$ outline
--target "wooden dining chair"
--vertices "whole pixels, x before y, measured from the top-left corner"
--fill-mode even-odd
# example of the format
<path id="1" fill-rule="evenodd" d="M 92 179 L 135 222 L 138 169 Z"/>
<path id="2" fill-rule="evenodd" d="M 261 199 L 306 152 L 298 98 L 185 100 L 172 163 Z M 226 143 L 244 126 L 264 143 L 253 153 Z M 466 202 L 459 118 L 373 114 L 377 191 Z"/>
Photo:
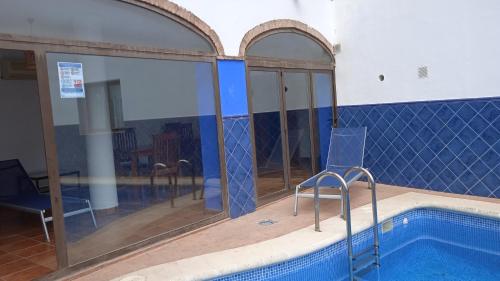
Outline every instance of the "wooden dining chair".
<path id="1" fill-rule="evenodd" d="M 127 128 L 114 131 L 112 135 L 113 149 L 114 158 L 115 164 L 115 169 L 119 175 L 127 175 L 131 173 L 132 159 L 131 153 L 137 149 L 137 142 L 136 137 L 135 128 Z"/>
<path id="2" fill-rule="evenodd" d="M 176 133 L 160 133 L 162 134 L 153 135 L 153 151 L 152 155 L 153 161 L 153 168 L 151 172 L 150 180 L 151 186 L 153 186 L 155 191 L 155 195 L 158 199 L 158 185 L 155 185 L 155 178 L 162 177 L 168 178 L 170 193 L 170 198 L 171 206 L 174 207 L 174 199 L 179 194 L 178 177 L 181 171 L 181 166 L 186 165 L 192 167 L 192 164 L 187 160 L 180 158 L 180 139 Z M 194 172 L 191 173 L 193 200 L 196 200 L 196 194 L 195 177 Z"/>

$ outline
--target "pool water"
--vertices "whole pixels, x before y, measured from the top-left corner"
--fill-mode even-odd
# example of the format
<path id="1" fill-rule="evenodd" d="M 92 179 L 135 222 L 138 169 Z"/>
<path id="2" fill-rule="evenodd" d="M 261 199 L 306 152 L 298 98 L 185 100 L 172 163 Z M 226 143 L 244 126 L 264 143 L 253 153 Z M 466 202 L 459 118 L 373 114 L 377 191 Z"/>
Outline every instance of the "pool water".
<path id="1" fill-rule="evenodd" d="M 500 281 L 500 219 L 490 218 L 438 209 L 423 208 L 409 211 L 392 218 L 394 228 L 382 234 L 382 228 L 379 224 L 381 263 L 379 268 L 368 270 L 362 275 L 357 275 L 358 280 L 375 281 L 425 281 L 429 280 L 462 281 Z M 292 281 L 335 280 L 348 280 L 348 271 L 346 241 L 342 240 L 330 246 L 313 253 L 286 261 L 259 268 L 220 277 L 213 280 L 288 280 Z M 373 244 L 373 235 L 370 229 L 357 234 L 353 236 L 354 253 Z"/>
<path id="2" fill-rule="evenodd" d="M 469 249 L 430 239 L 419 239 L 401 248 L 382 258 L 381 262 L 382 266 L 378 270 L 373 270 L 367 274 L 362 276 L 361 280 L 450 280 L 468 280 L 472 281 L 495 280 L 500 280 L 500 256 L 473 249 Z"/>

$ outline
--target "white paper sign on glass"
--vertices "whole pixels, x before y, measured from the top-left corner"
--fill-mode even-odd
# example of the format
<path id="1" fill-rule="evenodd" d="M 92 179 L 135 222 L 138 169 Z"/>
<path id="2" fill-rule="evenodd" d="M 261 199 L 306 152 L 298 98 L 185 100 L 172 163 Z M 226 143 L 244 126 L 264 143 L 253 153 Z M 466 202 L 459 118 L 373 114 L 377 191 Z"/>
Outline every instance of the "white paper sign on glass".
<path id="1" fill-rule="evenodd" d="M 83 67 L 82 63 L 66 62 L 58 62 L 59 83 L 60 87 L 60 98 L 85 98 L 84 80 L 83 73 Z"/>

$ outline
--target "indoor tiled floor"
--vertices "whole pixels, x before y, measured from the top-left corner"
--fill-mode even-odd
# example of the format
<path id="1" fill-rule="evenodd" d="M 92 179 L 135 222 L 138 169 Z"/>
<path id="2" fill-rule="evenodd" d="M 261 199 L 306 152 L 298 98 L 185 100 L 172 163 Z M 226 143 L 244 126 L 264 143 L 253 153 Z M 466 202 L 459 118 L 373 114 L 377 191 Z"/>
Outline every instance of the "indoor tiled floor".
<path id="1" fill-rule="evenodd" d="M 36 215 L 22 213 L 2 208 L 0 218 L 0 281 L 14 281 L 31 280 L 45 275 L 55 270 L 57 266 L 55 255 L 55 248 L 53 243 L 47 243 L 43 234 L 39 219 Z"/>
<path id="2" fill-rule="evenodd" d="M 314 224 L 313 205 L 313 200 L 307 199 L 301 199 L 299 206 L 299 213 L 297 217 L 292 216 L 293 197 L 291 196 L 261 207 L 256 212 L 231 220 L 226 220 L 208 227 L 181 236 L 176 239 L 161 242 L 147 250 L 139 251 L 119 258 L 106 265 L 102 265 L 67 278 L 71 279 L 95 281 L 102 280 L 109 280 L 115 277 L 144 268 L 151 266 L 209 253 L 243 246 L 274 238 L 308 226 Z M 444 196 L 457 197 L 494 202 L 500 203 L 499 199 L 486 198 L 435 192 L 416 189 L 391 186 L 378 184 L 377 195 L 379 200 L 408 192 L 427 192 Z M 354 184 L 351 190 L 351 199 L 352 209 L 370 203 L 371 195 L 365 184 Z M 325 219 L 339 214 L 339 200 L 323 200 L 321 206 L 321 220 Z M 257 223 L 266 219 L 271 219 L 278 222 L 272 225 L 262 226 Z"/>

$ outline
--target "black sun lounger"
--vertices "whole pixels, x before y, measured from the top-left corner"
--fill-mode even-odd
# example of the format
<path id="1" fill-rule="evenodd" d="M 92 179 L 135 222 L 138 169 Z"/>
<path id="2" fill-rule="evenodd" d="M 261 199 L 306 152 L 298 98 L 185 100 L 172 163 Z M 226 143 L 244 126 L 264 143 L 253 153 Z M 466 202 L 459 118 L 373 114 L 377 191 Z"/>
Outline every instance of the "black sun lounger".
<path id="1" fill-rule="evenodd" d="M 40 194 L 18 159 L 4 160 L 0 162 L 0 206 L 2 206 L 26 212 L 34 213 L 40 215 L 44 233 L 47 241 L 50 241 L 46 223 L 52 221 L 53 217 L 47 215 L 47 211 L 51 209 L 51 203 L 49 194 Z M 65 217 L 86 213 L 90 213 L 94 226 L 97 226 L 91 205 L 89 200 L 79 198 L 63 196 L 62 203 Z"/>

